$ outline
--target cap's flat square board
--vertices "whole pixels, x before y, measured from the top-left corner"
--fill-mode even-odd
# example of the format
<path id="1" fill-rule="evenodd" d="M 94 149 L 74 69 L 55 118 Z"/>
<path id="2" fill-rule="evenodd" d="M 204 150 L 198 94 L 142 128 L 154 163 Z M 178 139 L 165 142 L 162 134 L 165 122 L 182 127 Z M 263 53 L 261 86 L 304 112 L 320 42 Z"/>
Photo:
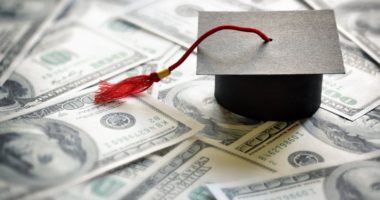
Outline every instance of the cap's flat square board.
<path id="1" fill-rule="evenodd" d="M 209 30 L 217 26 L 225 24 L 253 27 L 260 29 L 274 40 L 272 42 L 266 43 L 257 35 L 253 33 L 240 32 L 231 30 L 223 30 L 212 35 L 202 42 L 198 48 L 197 74 L 220 75 L 264 75 L 287 74 L 319 74 L 344 73 L 344 69 L 334 14 L 332 10 L 322 10 L 318 11 L 282 11 L 260 12 L 200 12 L 199 17 L 199 36 Z"/>

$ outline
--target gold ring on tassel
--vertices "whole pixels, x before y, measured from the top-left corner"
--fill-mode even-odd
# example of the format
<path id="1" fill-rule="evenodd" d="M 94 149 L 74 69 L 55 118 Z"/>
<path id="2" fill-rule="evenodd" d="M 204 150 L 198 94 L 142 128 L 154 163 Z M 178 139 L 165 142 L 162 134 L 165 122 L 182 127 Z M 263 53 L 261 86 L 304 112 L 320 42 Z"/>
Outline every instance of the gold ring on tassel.
<path id="1" fill-rule="evenodd" d="M 161 79 L 165 78 L 166 76 L 170 75 L 170 70 L 168 68 L 164 68 L 166 69 L 163 69 L 157 72 L 158 77 Z"/>

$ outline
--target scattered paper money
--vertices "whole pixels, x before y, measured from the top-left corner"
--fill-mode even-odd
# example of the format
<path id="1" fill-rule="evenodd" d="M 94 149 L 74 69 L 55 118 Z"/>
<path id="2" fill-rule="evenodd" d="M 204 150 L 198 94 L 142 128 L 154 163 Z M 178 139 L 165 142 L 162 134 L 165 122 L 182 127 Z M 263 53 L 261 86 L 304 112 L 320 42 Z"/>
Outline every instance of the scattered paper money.
<path id="1" fill-rule="evenodd" d="M 0 188 L 2 198 L 17 198 L 27 194 L 43 191 L 43 195 L 51 188 L 55 186 L 61 186 L 67 183 L 74 183 L 88 179 L 169 146 L 179 142 L 191 136 L 200 130 L 203 126 L 173 110 L 158 103 L 147 96 L 131 97 L 127 102 L 121 101 L 103 105 L 94 104 L 94 92 L 84 91 L 62 102 L 55 103 L 14 119 L 1 123 L 0 136 L 0 172 Z"/>
<path id="2" fill-rule="evenodd" d="M 314 199 L 378 199 L 380 159 L 380 61 L 377 12 L 379 2 L 372 0 L 361 1 L 311 0 L 266 1 L 258 0 L 140 0 L 0 0 L 0 86 L 0 140 L 0 200 L 43 200 L 196 199 L 258 199 L 265 200 Z M 192 53 L 184 63 L 169 76 L 154 84 L 144 94 L 104 104 L 94 104 L 94 93 L 98 88 L 98 81 L 102 79 L 115 83 L 135 75 L 148 74 L 167 68 L 178 60 L 197 37 L 198 11 L 231 11 L 308 10 L 310 4 L 315 9 L 334 8 L 337 19 L 346 74 L 340 75 L 324 75 L 321 107 L 311 118 L 286 122 L 266 122 L 249 119 L 230 112 L 218 104 L 214 97 L 214 76 L 196 76 L 196 52 Z"/>
<path id="3" fill-rule="evenodd" d="M 45 32 L 69 4 L 70 0 L 11 0 L 13 1 L 5 0 L 0 0 L 0 43 L 1 41 L 0 50 L 0 86 L 4 84 L 4 83 L 15 69 L 21 64 L 24 58 L 29 52 L 38 42 Z"/>

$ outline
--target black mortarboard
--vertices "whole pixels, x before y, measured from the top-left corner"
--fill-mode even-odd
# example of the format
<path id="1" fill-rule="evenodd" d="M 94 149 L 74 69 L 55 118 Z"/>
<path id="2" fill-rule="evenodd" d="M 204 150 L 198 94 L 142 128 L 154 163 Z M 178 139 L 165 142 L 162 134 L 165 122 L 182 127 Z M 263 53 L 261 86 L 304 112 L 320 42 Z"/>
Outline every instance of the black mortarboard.
<path id="1" fill-rule="evenodd" d="M 251 118 L 263 120 L 287 120 L 298 119 L 310 116 L 319 108 L 321 100 L 322 74 L 344 73 L 344 69 L 334 14 L 332 10 L 323 10 L 319 11 L 285 11 L 263 12 L 199 12 L 199 36 L 216 26 L 227 24 L 258 28 L 272 38 L 272 42 L 265 42 L 254 34 L 227 30 L 219 32 L 208 38 L 198 46 L 197 74 L 208 75 L 215 75 L 215 96 L 219 104 L 233 112 Z"/>

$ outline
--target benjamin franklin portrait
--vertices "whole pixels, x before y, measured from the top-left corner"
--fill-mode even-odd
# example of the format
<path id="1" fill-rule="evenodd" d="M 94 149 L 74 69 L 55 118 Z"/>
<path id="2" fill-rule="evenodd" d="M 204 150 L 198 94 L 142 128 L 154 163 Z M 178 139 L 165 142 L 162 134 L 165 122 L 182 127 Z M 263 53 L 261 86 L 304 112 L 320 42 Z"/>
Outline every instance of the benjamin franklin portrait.
<path id="1" fill-rule="evenodd" d="M 348 152 L 357 153 L 365 153 L 377 150 L 380 150 L 380 107 L 378 107 L 354 121 L 347 120 L 334 114 L 322 109 L 320 109 L 309 119 L 303 122 L 303 126 L 314 136 L 329 145 Z"/>
<path id="2" fill-rule="evenodd" d="M 380 196 L 380 164 L 375 161 L 360 161 L 343 165 L 334 170 L 325 180 L 324 188 L 327 199 L 348 200 L 378 200 Z"/>
<path id="3" fill-rule="evenodd" d="M 8 111 L 16 109 L 21 107 L 22 106 L 20 102 L 24 99 L 30 98 L 35 94 L 31 85 L 25 78 L 20 75 L 13 73 L 10 77 L 3 85 L 4 86 L 0 86 L 0 113 L 6 111 Z"/>
<path id="4" fill-rule="evenodd" d="M 259 125 L 260 125 L 260 122 L 252 120 L 228 111 L 217 103 L 214 97 L 214 81 L 211 79 L 201 79 L 188 82 L 160 92 L 159 96 L 165 103 L 174 107 L 205 125 L 205 128 L 200 133 L 210 138 L 220 141 L 225 144 L 230 144 Z"/>
<path id="5" fill-rule="evenodd" d="M 34 187 L 42 186 L 61 182 L 66 179 L 82 174 L 91 169 L 98 157 L 97 148 L 94 142 L 84 133 L 76 127 L 57 120 L 47 119 L 22 119 L 20 120 L 14 120 L 1 123 L 0 136 L 0 179 L 6 181 Z"/>

